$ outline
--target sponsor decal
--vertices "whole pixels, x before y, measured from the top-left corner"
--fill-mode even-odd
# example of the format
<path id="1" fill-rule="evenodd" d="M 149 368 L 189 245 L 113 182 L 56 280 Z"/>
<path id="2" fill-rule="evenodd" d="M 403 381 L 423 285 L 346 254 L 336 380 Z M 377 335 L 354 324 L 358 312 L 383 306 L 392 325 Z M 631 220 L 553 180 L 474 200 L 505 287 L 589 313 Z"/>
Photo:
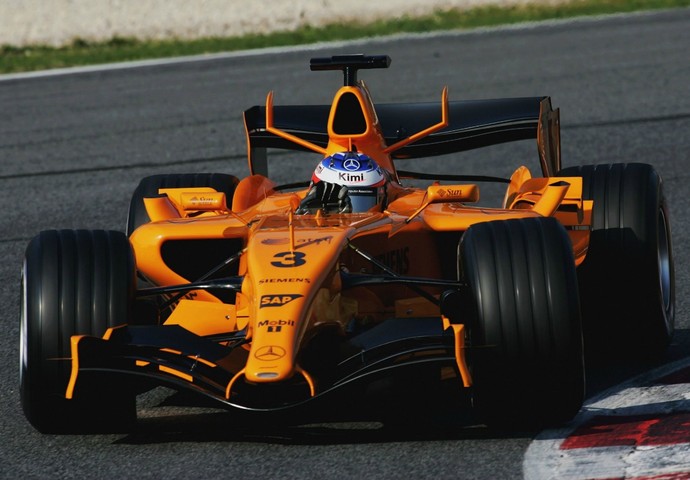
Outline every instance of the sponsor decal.
<path id="1" fill-rule="evenodd" d="M 278 346 L 268 345 L 270 346 L 264 346 L 258 349 L 254 354 L 255 358 L 262 361 L 274 361 L 279 359 L 285 356 L 286 352 L 282 347 Z"/>
<path id="2" fill-rule="evenodd" d="M 303 252 L 297 252 L 288 251 L 284 252 L 279 252 L 272 257 L 277 260 L 270 263 L 276 267 L 285 268 L 298 267 L 306 263 L 305 256 L 307 255 Z"/>
<path id="3" fill-rule="evenodd" d="M 448 196 L 460 196 L 464 195 L 462 189 L 457 189 L 449 188 L 447 189 L 439 189 L 438 192 L 439 196 L 443 197 Z"/>
<path id="4" fill-rule="evenodd" d="M 283 327 L 294 327 L 296 321 L 292 320 L 266 320 L 258 322 L 257 328 L 261 328 L 266 327 L 268 333 L 276 333 L 281 331 Z"/>
<path id="5" fill-rule="evenodd" d="M 214 198 L 208 197 L 199 197 L 195 196 L 190 199 L 190 202 L 211 205 L 217 202 L 218 201 Z"/>
<path id="6" fill-rule="evenodd" d="M 343 162 L 343 166 L 346 170 L 351 171 L 355 171 L 359 170 L 361 165 L 360 165 L 359 161 L 353 158 L 348 158 Z"/>
<path id="7" fill-rule="evenodd" d="M 352 174 L 345 172 L 339 172 L 338 175 L 338 179 L 343 182 L 347 182 L 351 183 L 362 182 L 364 181 L 364 174 Z"/>
<path id="8" fill-rule="evenodd" d="M 324 237 L 311 238 L 301 239 L 296 240 L 298 244 L 297 249 L 303 246 L 307 246 L 313 244 L 320 244 L 323 242 L 330 244 L 334 236 L 326 236 Z"/>
<path id="9" fill-rule="evenodd" d="M 265 245 L 283 245 L 288 243 L 289 241 L 290 240 L 287 237 L 283 238 L 269 238 L 261 240 L 261 243 Z"/>
<path id="10" fill-rule="evenodd" d="M 310 278 L 301 278 L 287 277 L 285 278 L 273 278 L 259 279 L 258 284 L 263 285 L 261 284 L 276 283 L 303 283 L 310 284 Z"/>
<path id="11" fill-rule="evenodd" d="M 306 238 L 296 239 L 297 248 L 313 244 L 319 244 L 325 242 L 330 244 L 334 236 L 324 236 L 326 237 Z M 289 243 L 289 240 L 286 236 L 281 238 L 268 238 L 261 240 L 261 243 L 265 245 L 285 245 Z"/>
<path id="12" fill-rule="evenodd" d="M 291 302 L 291 301 L 304 296 L 301 294 L 284 294 L 280 295 L 275 294 L 271 295 L 262 295 L 260 302 L 260 308 L 269 307 L 279 307 Z"/>

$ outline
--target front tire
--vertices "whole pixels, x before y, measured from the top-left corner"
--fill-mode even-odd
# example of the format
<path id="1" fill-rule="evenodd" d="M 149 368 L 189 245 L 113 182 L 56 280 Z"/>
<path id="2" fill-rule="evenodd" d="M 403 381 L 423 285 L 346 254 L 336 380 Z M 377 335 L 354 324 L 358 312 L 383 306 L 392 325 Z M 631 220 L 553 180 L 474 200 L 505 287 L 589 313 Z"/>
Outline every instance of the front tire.
<path id="1" fill-rule="evenodd" d="M 539 428 L 571 420 L 582 405 L 585 390 L 583 344 L 575 265 L 569 238 L 564 228 L 554 218 L 527 218 L 515 220 L 480 223 L 470 227 L 461 240 L 459 247 L 462 273 L 470 291 L 470 300 L 474 318 L 470 320 L 470 353 L 475 405 L 487 426 L 504 428 Z"/>
<path id="2" fill-rule="evenodd" d="M 79 396 L 71 401 L 64 398 L 71 369 L 71 354 L 70 339 L 74 335 L 102 336 L 108 328 L 127 323 L 134 295 L 135 270 L 133 254 L 127 238 L 123 233 L 114 231 L 62 230 L 43 231 L 32 239 L 27 247 L 22 273 L 20 345 L 20 387 L 21 403 L 26 417 L 37 430 L 44 433 L 79 433 L 87 431 L 118 431 L 129 428 L 136 419 L 136 395 L 130 391 L 112 388 L 107 382 L 79 392 Z"/>

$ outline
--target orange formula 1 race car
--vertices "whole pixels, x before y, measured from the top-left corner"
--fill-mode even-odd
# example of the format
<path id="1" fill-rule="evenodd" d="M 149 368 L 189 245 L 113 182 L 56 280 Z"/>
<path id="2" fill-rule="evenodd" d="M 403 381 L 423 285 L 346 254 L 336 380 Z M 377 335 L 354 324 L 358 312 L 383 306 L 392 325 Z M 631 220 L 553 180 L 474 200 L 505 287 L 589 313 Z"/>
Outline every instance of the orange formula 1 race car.
<path id="1" fill-rule="evenodd" d="M 26 417 L 41 432 L 99 431 L 131 425 L 136 418 L 136 395 L 161 384 L 226 409 L 265 414 L 302 410 L 341 391 L 366 392 L 366 386 L 391 376 L 403 381 L 403 392 L 412 392 L 429 379 L 457 382 L 487 425 L 537 427 L 567 421 L 577 413 L 585 397 L 584 354 L 608 351 L 644 356 L 661 354 L 672 338 L 674 318 L 674 280 L 669 221 L 660 177 L 650 165 L 639 163 L 560 167 L 559 111 L 552 109 L 549 96 L 449 102 L 444 88 L 440 103 L 374 104 L 364 83 L 357 79 L 358 70 L 389 67 L 389 56 L 346 55 L 311 59 L 311 70 L 343 70 L 344 83 L 329 105 L 273 106 L 273 98 L 244 112 L 250 171 L 246 179 L 218 173 L 153 175 L 142 180 L 132 196 L 126 232 L 95 230 L 53 230 L 40 232 L 28 245 L 23 266 L 21 324 L 21 400 Z M 398 170 L 393 161 L 446 154 L 532 137 L 536 141 L 541 177 L 519 165 L 510 178 L 420 173 Z M 268 178 L 268 148 L 316 152 L 320 159 L 309 183 L 278 185 Z M 505 182 L 505 195 L 496 207 L 478 206 L 479 182 Z M 409 179 L 428 183 L 425 188 L 404 186 Z"/>

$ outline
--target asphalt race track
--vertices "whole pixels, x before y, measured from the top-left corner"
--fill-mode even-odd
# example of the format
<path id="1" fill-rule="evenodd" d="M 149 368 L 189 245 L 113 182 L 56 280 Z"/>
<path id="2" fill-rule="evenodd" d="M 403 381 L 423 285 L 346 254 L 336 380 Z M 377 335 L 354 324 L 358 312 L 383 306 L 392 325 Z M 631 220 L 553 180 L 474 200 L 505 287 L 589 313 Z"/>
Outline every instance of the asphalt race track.
<path id="1" fill-rule="evenodd" d="M 394 425 L 333 415 L 333 422 L 279 428 L 264 424 L 239 425 L 227 414 L 185 407 L 185 401 L 160 390 L 140 398 L 138 429 L 129 435 L 51 436 L 38 434 L 23 417 L 18 396 L 19 282 L 23 251 L 30 238 L 41 230 L 57 228 L 124 229 L 130 196 L 141 177 L 157 173 L 213 171 L 247 175 L 241 111 L 264 101 L 269 90 L 275 91 L 275 104 L 328 103 L 342 80 L 339 72 L 309 72 L 308 58 L 341 53 L 389 54 L 393 60 L 390 69 L 360 72 L 377 102 L 440 101 L 442 87 L 448 84 L 450 99 L 548 95 L 561 110 L 563 165 L 641 161 L 653 164 L 662 175 L 670 208 L 676 270 L 676 337 L 666 359 L 658 365 L 619 364 L 587 370 L 590 398 L 642 374 L 690 356 L 690 243 L 690 87 L 690 9 L 540 25 L 513 29 L 371 40 L 359 43 L 238 55 L 133 68 L 99 69 L 90 72 L 0 79 L 0 364 L 0 478 L 261 478 L 464 478 L 523 478 L 523 460 L 538 432 L 498 433 L 473 424 L 469 415 L 454 415 L 423 402 L 418 407 L 430 413 L 417 422 Z M 538 171 L 536 148 L 529 142 L 477 151 L 403 168 L 509 176 L 520 163 Z M 317 159 L 306 155 L 274 156 L 273 171 L 277 180 L 308 179 Z"/>

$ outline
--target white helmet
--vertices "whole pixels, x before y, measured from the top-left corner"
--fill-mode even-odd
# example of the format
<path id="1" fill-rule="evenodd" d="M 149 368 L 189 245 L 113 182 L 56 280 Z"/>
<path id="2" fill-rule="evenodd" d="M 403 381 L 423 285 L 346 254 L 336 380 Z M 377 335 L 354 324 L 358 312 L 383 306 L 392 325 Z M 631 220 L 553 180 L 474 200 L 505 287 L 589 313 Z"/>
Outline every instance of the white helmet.
<path id="1" fill-rule="evenodd" d="M 324 158 L 317 166 L 312 177 L 312 182 L 316 184 L 321 181 L 346 186 L 348 195 L 352 204 L 352 212 L 362 212 L 367 211 L 378 205 L 383 205 L 385 198 L 386 174 L 373 159 L 364 154 L 355 152 L 340 152 Z"/>

